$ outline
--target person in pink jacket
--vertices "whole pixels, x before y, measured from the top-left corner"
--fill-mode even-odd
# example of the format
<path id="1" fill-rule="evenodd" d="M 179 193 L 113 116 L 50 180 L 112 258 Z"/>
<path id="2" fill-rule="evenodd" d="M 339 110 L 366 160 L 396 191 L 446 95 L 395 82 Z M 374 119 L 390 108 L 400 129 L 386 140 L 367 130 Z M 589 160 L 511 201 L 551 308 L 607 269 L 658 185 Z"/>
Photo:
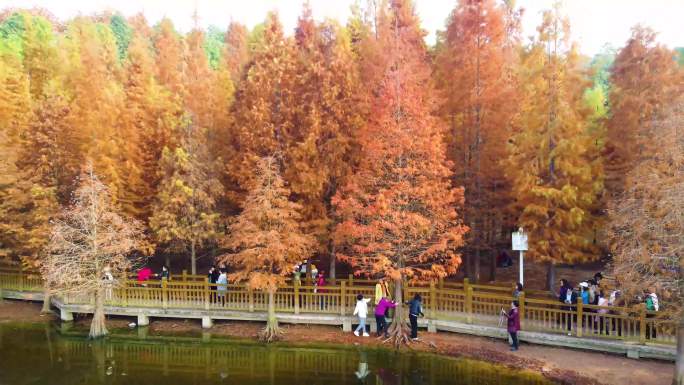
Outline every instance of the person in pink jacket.
<path id="1" fill-rule="evenodd" d="M 377 336 L 379 336 L 384 332 L 387 337 L 387 323 L 385 317 L 386 311 L 390 308 L 395 308 L 397 304 L 393 301 L 390 301 L 387 297 L 383 297 L 380 301 L 375 308 L 375 314 L 377 329 Z"/>

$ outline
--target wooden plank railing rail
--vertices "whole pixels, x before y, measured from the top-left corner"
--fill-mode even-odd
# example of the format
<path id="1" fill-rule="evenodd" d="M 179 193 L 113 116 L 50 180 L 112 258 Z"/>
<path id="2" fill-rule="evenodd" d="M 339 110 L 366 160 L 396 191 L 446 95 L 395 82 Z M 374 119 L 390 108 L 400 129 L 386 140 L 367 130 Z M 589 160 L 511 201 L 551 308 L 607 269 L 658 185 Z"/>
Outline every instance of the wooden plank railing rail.
<path id="1" fill-rule="evenodd" d="M 525 293 L 519 297 L 521 318 L 525 330 L 593 338 L 629 341 L 642 344 L 649 343 L 676 344 L 676 322 L 665 318 L 661 313 L 649 312 L 644 308 L 610 307 L 576 304 L 563 304 L 551 299 L 535 298 Z M 186 274 L 179 280 L 152 280 L 142 283 L 132 280 L 116 282 L 106 293 L 105 303 L 110 306 L 145 308 L 214 310 L 256 312 L 266 312 L 268 305 L 268 296 L 266 292 L 250 290 L 246 286 L 233 284 L 224 285 L 210 284 L 205 276 L 200 280 Z M 424 312 L 428 318 L 435 320 L 456 321 L 488 326 L 498 326 L 501 309 L 509 309 L 513 290 L 491 285 L 473 285 L 467 279 L 462 283 L 432 282 L 424 286 L 406 285 L 404 291 L 406 301 L 418 293 L 423 297 Z M 371 285 L 351 278 L 346 280 L 338 280 L 338 284 L 320 287 L 310 284 L 289 282 L 277 291 L 275 297 L 276 312 L 296 314 L 310 313 L 351 316 L 358 294 L 374 299 L 375 288 Z M 43 292 L 43 282 L 38 272 L 3 268 L 0 271 L 0 288 L 6 291 L 33 292 Z M 90 304 L 93 296 L 86 294 L 70 294 L 62 297 L 63 302 L 71 304 Z M 371 315 L 375 304 L 373 300 L 369 303 Z"/>

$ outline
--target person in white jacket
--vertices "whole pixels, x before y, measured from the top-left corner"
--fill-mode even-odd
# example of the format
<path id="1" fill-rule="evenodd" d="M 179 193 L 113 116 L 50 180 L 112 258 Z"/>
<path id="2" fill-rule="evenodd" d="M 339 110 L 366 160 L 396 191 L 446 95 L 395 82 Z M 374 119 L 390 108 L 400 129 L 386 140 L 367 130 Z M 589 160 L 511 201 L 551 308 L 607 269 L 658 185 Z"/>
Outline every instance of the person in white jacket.
<path id="1" fill-rule="evenodd" d="M 358 315 L 359 319 L 359 324 L 354 333 L 357 336 L 359 336 L 359 331 L 362 330 L 364 337 L 369 337 L 369 335 L 366 331 L 366 319 L 368 311 L 368 305 L 369 299 L 364 298 L 362 294 L 357 294 L 357 301 L 353 315 Z"/>

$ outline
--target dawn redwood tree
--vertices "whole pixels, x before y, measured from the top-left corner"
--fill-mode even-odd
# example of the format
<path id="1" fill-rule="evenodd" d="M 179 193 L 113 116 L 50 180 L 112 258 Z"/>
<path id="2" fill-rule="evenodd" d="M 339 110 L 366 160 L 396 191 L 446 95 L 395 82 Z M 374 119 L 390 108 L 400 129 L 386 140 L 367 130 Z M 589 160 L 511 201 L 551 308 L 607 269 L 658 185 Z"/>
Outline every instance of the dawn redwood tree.
<path id="1" fill-rule="evenodd" d="M 26 132 L 30 119 L 31 102 L 28 79 L 22 71 L 21 56 L 5 41 L 0 41 L 0 150 L 3 155 L 0 160 L 0 258 L 17 257 L 17 253 L 21 248 L 24 233 L 22 221 L 14 215 L 25 211 L 21 201 L 12 197 L 23 192 L 17 190 L 17 184 L 22 178 L 16 164 L 20 149 L 18 137 L 20 133 Z"/>
<path id="2" fill-rule="evenodd" d="M 182 112 L 180 105 L 170 92 L 158 83 L 154 77 L 155 65 L 151 42 L 139 32 L 135 30 L 128 46 L 124 67 L 124 90 L 125 94 L 124 109 L 120 122 L 126 140 L 123 145 L 125 149 L 122 161 L 125 172 L 123 176 L 123 184 L 118 200 L 123 212 L 146 223 L 151 214 L 152 206 L 160 180 L 158 171 L 163 148 L 176 148 L 177 127 L 180 123 Z"/>
<path id="3" fill-rule="evenodd" d="M 651 29 L 637 25 L 632 30 L 632 34 L 625 46 L 618 51 L 610 70 L 610 91 L 608 97 L 610 104 L 610 111 L 606 126 L 607 130 L 605 156 L 607 189 L 610 197 L 618 197 L 625 187 L 625 177 L 635 165 L 641 153 L 648 150 L 652 139 L 644 133 L 649 127 L 649 122 L 656 122 L 661 119 L 661 115 L 681 93 L 684 74 L 674 59 L 675 52 L 656 42 L 656 33 Z"/>
<path id="4" fill-rule="evenodd" d="M 560 10 L 557 5 L 553 10 L 546 11 L 536 39 L 524 54 L 521 69 L 522 104 L 514 122 L 514 132 L 508 147 L 509 154 L 506 164 L 507 175 L 511 182 L 518 225 L 522 226 L 529 234 L 529 256 L 531 260 L 547 263 L 547 287 L 552 290 L 555 283 L 555 264 L 560 263 L 572 263 L 595 260 L 599 257 L 595 242 L 595 231 L 597 224 L 596 208 L 603 181 L 601 163 L 593 158 L 590 149 L 595 145 L 589 132 L 590 112 L 582 97 L 588 81 L 579 68 L 574 48 L 568 46 L 569 25 L 560 15 Z"/>
<path id="5" fill-rule="evenodd" d="M 139 223 L 134 219 L 122 217 L 117 212 L 108 189 L 95 175 L 91 165 L 81 179 L 81 185 L 75 192 L 72 206 L 64 210 L 54 222 L 51 234 L 46 258 L 42 261 L 40 270 L 51 293 L 62 295 L 69 294 L 86 294 L 95 296 L 95 307 L 89 335 L 92 339 L 107 335 L 104 311 L 105 290 L 110 283 L 103 279 L 106 270 L 110 271 L 116 282 L 126 280 L 126 274 L 135 267 L 137 261 L 128 254 L 137 249 L 142 236 Z"/>
<path id="6" fill-rule="evenodd" d="M 153 37 L 153 42 L 156 52 L 156 63 L 157 77 L 158 81 L 173 93 L 178 98 L 182 98 L 184 94 L 183 79 L 183 75 L 184 61 L 183 63 L 184 47 L 180 36 L 175 30 L 173 24 L 170 19 L 164 18 L 159 23 Z"/>
<path id="7" fill-rule="evenodd" d="M 222 57 L 226 64 L 226 68 L 229 70 L 233 84 L 238 84 L 244 74 L 245 67 L 249 58 L 247 39 L 248 31 L 246 27 L 238 22 L 232 20 L 225 33 L 224 44 L 224 49 Z"/>
<path id="8" fill-rule="evenodd" d="M 70 93 L 69 114 L 66 119 L 67 123 L 74 128 L 77 141 L 78 153 L 74 155 L 76 164 L 82 165 L 86 160 L 91 161 L 95 172 L 108 187 L 115 202 L 123 185 L 123 176 L 125 172 L 121 161 L 124 138 L 120 122 L 125 95 L 119 79 L 120 66 L 115 38 L 110 28 L 103 28 L 101 24 L 84 17 L 76 17 L 68 26 L 65 39 L 67 63 L 64 64 L 66 68 L 65 84 Z"/>
<path id="9" fill-rule="evenodd" d="M 316 239 L 304 233 L 301 224 L 301 205 L 289 200 L 290 192 L 278 172 L 279 162 L 273 157 L 264 157 L 257 162 L 254 183 L 245 200 L 243 210 L 230 226 L 227 237 L 223 241 L 221 245 L 231 251 L 218 257 L 218 262 L 233 266 L 236 271 L 230 275 L 230 279 L 237 282 L 246 281 L 247 286 L 255 290 L 262 290 L 268 292 L 268 320 L 265 328 L 260 334 L 261 339 L 268 342 L 279 339 L 281 334 L 275 312 L 275 302 L 274 297 L 277 289 L 285 283 L 285 277 L 292 273 L 292 267 L 300 261 L 309 257 L 314 249 Z"/>
<path id="10" fill-rule="evenodd" d="M 294 98 L 291 75 L 294 62 L 293 39 L 286 38 L 277 14 L 270 12 L 264 25 L 263 33 L 254 45 L 252 59 L 246 69 L 246 75 L 239 84 L 231 111 L 230 144 L 224 153 L 227 187 L 234 187 L 234 191 L 227 191 L 228 197 L 234 204 L 239 205 L 244 198 L 254 177 L 253 171 L 258 160 L 265 156 L 284 151 L 287 141 L 287 133 L 292 130 L 292 121 L 288 118 L 287 109 L 299 102 Z"/>
<path id="11" fill-rule="evenodd" d="M 385 25 L 379 25 L 378 38 L 387 58 L 381 82 L 376 85 L 369 122 L 358 132 L 361 149 L 359 167 L 332 200 L 341 222 L 336 226 L 334 236 L 340 259 L 350 263 L 358 275 L 386 276 L 395 282 L 395 300 L 402 304 L 402 287 L 404 279 L 423 282 L 455 273 L 462 260 L 456 250 L 463 245 L 463 237 L 468 228 L 461 223 L 455 207 L 463 203 L 463 189 L 451 186 L 449 163 L 446 158 L 442 124 L 431 113 L 436 106 L 433 90 L 429 86 L 430 68 L 422 31 L 410 1 L 392 1 Z M 389 332 L 391 341 L 398 346 L 408 342 L 405 308 L 398 306 Z"/>
<path id="12" fill-rule="evenodd" d="M 440 114 L 449 127 L 447 136 L 448 156 L 454 167 L 454 179 L 464 185 L 466 205 L 463 212 L 463 220 L 470 228 L 466 249 L 471 256 L 465 258 L 467 274 L 476 282 L 480 279 L 481 252 L 492 251 L 497 240 L 493 234 L 508 233 L 502 216 L 511 200 L 501 161 L 506 157 L 506 145 L 511 133 L 511 121 L 517 110 L 519 98 L 514 70 L 517 63 L 517 44 L 518 30 L 508 27 L 517 25 L 515 20 L 508 21 L 509 14 L 516 18 L 517 13 L 506 4 L 498 4 L 493 0 L 462 0 L 453 10 L 447 23 L 443 42 L 438 50 L 436 64 L 436 80 L 445 97 L 440 109 Z M 475 270 L 470 275 L 472 262 Z"/>
<path id="13" fill-rule="evenodd" d="M 330 232 L 333 224 L 331 216 L 332 208 L 330 202 L 338 187 L 350 173 L 358 153 L 358 147 L 354 138 L 363 121 L 360 110 L 362 99 L 357 67 L 354 62 L 350 44 L 343 29 L 333 22 L 317 23 L 313 20 L 310 9 L 306 4 L 295 31 L 295 65 L 291 74 L 294 97 L 297 103 L 288 108 L 288 119 L 292 121 L 284 162 L 283 176 L 297 201 L 303 205 L 303 216 L 307 233 L 313 234 L 319 241 L 318 251 L 330 255 L 330 276 L 334 278 L 336 261 L 330 240 Z"/>
<path id="14" fill-rule="evenodd" d="M 150 227 L 157 241 L 172 250 L 188 250 L 190 254 L 191 272 L 197 274 L 197 251 L 209 242 L 215 241 L 220 234 L 219 214 L 216 210 L 216 202 L 221 193 L 221 185 L 217 178 L 216 164 L 210 159 L 206 137 L 206 130 L 199 128 L 191 122 L 186 122 L 180 127 L 181 133 L 177 148 L 164 148 L 160 162 L 160 183 L 156 199 L 152 208 L 152 215 L 149 221 Z"/>
<path id="15" fill-rule="evenodd" d="M 684 218 L 684 123 L 684 100 L 680 97 L 672 107 L 662 112 L 663 117 L 655 121 L 641 122 L 646 126 L 639 130 L 651 140 L 650 151 L 642 153 L 636 160 L 636 166 L 625 176 L 626 190 L 609 205 L 609 234 L 614 257 L 611 264 L 612 270 L 627 298 L 642 294 L 645 288 L 654 288 L 667 305 L 661 310 L 669 319 L 679 320 L 677 365 L 674 384 L 681 385 L 684 380 L 684 306 Z"/>

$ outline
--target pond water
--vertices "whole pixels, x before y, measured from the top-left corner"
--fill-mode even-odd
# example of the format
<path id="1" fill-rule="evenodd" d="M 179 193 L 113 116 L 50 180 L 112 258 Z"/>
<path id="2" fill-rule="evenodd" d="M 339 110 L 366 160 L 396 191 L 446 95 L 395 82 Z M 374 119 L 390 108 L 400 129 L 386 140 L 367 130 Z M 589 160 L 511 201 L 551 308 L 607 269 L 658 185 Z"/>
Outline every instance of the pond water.
<path id="1" fill-rule="evenodd" d="M 230 384 L 250 385 L 255 384 L 283 385 L 390 384 L 430 385 L 455 384 L 495 384 L 538 385 L 551 383 L 536 373 L 521 372 L 477 361 L 406 352 L 400 353 L 391 350 L 351 348 L 273 346 L 237 341 L 212 339 L 209 343 L 198 339 L 158 338 L 137 339 L 133 337 L 110 338 L 106 341 L 90 341 L 79 333 L 75 335 L 58 333 L 51 325 L 34 324 L 0 323 L 0 385 L 46 384 L 52 385 L 99 384 L 143 384 L 147 385 Z"/>

